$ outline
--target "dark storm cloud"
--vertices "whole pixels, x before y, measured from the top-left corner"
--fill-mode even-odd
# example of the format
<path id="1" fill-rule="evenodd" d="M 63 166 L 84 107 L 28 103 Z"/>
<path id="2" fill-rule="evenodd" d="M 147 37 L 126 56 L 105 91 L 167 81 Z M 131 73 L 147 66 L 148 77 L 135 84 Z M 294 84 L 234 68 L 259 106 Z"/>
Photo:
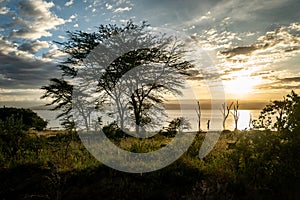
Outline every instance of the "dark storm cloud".
<path id="1" fill-rule="evenodd" d="M 8 89 L 29 88 L 39 88 L 43 85 L 47 83 L 50 78 L 58 76 L 58 71 L 55 64 L 33 59 L 25 58 L 15 55 L 6 55 L 0 52 L 0 87 Z"/>

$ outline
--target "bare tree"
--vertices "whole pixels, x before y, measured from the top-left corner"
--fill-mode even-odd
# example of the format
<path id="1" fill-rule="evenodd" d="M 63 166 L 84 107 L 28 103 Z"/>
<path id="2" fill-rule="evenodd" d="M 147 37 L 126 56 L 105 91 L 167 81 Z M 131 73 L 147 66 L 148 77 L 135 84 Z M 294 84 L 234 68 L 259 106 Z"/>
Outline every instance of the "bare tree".
<path id="1" fill-rule="evenodd" d="M 222 109 L 221 110 L 223 117 L 223 130 L 225 130 L 226 126 L 225 124 L 230 112 L 231 108 L 233 104 L 233 102 L 229 105 L 231 106 L 226 106 L 226 105 L 225 101 L 222 105 Z"/>
<path id="2" fill-rule="evenodd" d="M 200 101 L 197 101 L 198 108 L 197 106 L 196 111 L 198 118 L 198 131 L 199 133 L 202 132 L 201 127 L 201 112 Z"/>
<path id="3" fill-rule="evenodd" d="M 253 121 L 251 112 L 249 115 L 249 126 L 248 124 L 250 131 L 252 129 L 251 126 Z"/>
<path id="4" fill-rule="evenodd" d="M 235 106 L 234 104 L 233 109 L 233 111 L 231 113 L 233 116 L 235 124 L 235 127 L 234 131 L 237 131 L 238 129 L 237 125 L 238 126 L 239 115 L 240 117 L 239 112 L 239 103 L 237 99 Z"/>
<path id="5" fill-rule="evenodd" d="M 207 123 L 207 131 L 209 131 L 210 127 L 210 120 L 208 120 Z"/>

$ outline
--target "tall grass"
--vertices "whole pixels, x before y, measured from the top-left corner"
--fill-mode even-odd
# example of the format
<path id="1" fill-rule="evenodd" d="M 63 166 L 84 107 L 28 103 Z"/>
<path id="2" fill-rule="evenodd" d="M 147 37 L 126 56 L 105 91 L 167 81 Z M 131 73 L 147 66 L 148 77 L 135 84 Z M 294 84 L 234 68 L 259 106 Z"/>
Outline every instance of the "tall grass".
<path id="1" fill-rule="evenodd" d="M 198 134 L 188 151 L 178 160 L 169 166 L 161 170 L 144 174 L 128 174 L 111 169 L 98 162 L 83 146 L 77 134 L 65 132 L 58 133 L 54 136 L 42 136 L 37 133 L 18 132 L 16 128 L 12 136 L 21 135 L 11 143 L 1 139 L 0 170 L 0 199 L 80 199 L 84 198 L 103 199 L 198 199 L 202 198 L 219 199 L 282 198 L 286 197 L 292 199 L 299 197 L 300 162 L 299 161 L 300 143 L 299 136 L 287 137 L 279 132 L 265 131 L 246 131 L 223 133 L 212 152 L 203 159 L 198 159 L 198 154 L 205 135 L 204 133 Z M 157 150 L 170 142 L 172 138 L 160 135 L 149 139 L 141 140 L 128 137 L 118 138 L 117 145 L 122 148 L 134 152 L 149 152 Z M 1 137 L 7 134 L 13 129 L 1 129 Z M 8 145 L 17 145 L 17 150 L 10 150 L 14 147 Z"/>

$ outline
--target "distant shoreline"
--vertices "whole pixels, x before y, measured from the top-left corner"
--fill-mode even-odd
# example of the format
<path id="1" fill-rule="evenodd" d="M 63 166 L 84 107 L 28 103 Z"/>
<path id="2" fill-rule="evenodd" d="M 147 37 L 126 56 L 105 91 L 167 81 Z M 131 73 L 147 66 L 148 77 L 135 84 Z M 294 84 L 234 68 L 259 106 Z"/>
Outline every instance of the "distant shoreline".
<path id="1" fill-rule="evenodd" d="M 0 100 L 0 107 L 6 106 L 7 107 L 28 108 L 34 110 L 48 110 L 54 108 L 54 106 L 45 106 L 45 104 L 41 104 L 40 102 L 23 102 L 19 101 L 13 102 L 1 102 Z M 180 110 L 180 108 L 184 109 L 188 109 L 192 110 L 196 109 L 196 101 L 194 100 L 183 100 L 181 104 L 179 104 L 179 102 L 175 100 L 168 100 L 163 103 L 163 106 L 164 104 L 166 110 Z M 270 101 L 254 100 L 238 100 L 240 105 L 240 110 L 262 110 L 266 105 L 270 103 Z M 204 100 L 198 100 L 200 101 L 201 109 L 206 110 L 210 110 L 211 108 L 211 100 L 207 99 L 202 99 Z M 226 101 L 228 104 L 232 102 L 235 102 L 236 100 L 227 99 Z"/>

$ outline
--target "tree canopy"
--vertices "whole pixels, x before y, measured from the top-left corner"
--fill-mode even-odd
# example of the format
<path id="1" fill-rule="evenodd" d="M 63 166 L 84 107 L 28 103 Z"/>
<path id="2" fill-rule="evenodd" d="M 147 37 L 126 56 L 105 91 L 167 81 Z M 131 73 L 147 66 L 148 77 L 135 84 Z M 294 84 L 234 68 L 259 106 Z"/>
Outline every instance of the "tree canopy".
<path id="1" fill-rule="evenodd" d="M 0 107 L 0 121 L 4 122 L 12 121 L 16 123 L 20 123 L 21 126 L 23 130 L 28 130 L 31 128 L 33 128 L 37 130 L 42 130 L 46 128 L 48 122 L 44 120 L 36 114 L 36 113 L 29 109 L 17 108 L 2 107 L 1 109 Z"/>
<path id="2" fill-rule="evenodd" d="M 289 94 L 281 100 L 277 100 L 273 101 L 264 108 L 260 114 L 258 120 L 254 120 L 254 128 L 276 129 L 276 130 L 284 132 L 292 132 L 299 131 L 300 127 L 300 98 L 298 94 L 297 94 L 293 91 Z"/>
<path id="3" fill-rule="evenodd" d="M 184 59 L 184 55 L 183 43 L 178 41 L 174 37 L 163 34 L 154 34 L 148 29 L 149 25 L 145 22 L 137 25 L 130 21 L 125 25 L 121 26 L 113 25 L 100 25 L 97 32 L 91 33 L 80 31 L 68 32 L 68 41 L 59 43 L 62 47 L 62 51 L 68 54 L 68 58 L 58 66 L 62 71 L 62 77 L 51 79 L 49 86 L 43 86 L 45 93 L 42 98 L 50 97 L 54 100 L 48 105 L 55 105 L 55 110 L 62 109 L 62 114 L 58 116 L 69 120 L 72 119 L 71 114 L 71 110 L 76 108 L 83 117 L 83 124 L 87 125 L 91 114 L 90 109 L 99 109 L 106 104 L 114 105 L 116 107 L 115 111 L 111 111 L 111 115 L 122 129 L 125 127 L 124 123 L 131 124 L 135 124 L 136 132 L 140 132 L 140 127 L 144 127 L 153 123 L 153 114 L 157 114 L 162 111 L 160 105 L 164 100 L 164 94 L 181 94 L 181 90 L 184 86 L 184 76 L 191 76 L 190 70 L 194 67 L 192 64 Z M 74 84 L 73 79 L 77 79 L 79 83 L 74 89 Z M 93 96 L 93 103 L 87 100 Z M 91 93 L 91 87 L 95 89 Z M 83 98 L 77 98 L 79 94 Z M 74 101 L 74 95 L 76 100 L 76 104 Z M 81 109 L 85 107 L 85 112 Z"/>

